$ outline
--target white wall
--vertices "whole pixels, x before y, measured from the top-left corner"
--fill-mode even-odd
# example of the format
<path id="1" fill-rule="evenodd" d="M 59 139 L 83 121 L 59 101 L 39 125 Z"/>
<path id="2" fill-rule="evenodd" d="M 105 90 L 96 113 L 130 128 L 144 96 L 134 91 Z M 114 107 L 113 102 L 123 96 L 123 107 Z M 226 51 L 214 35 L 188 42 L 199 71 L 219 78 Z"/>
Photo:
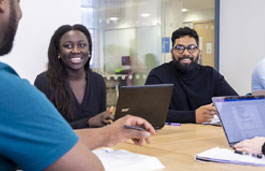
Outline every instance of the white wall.
<path id="1" fill-rule="evenodd" d="M 251 75 L 255 64 L 265 56 L 265 19 L 264 21 L 265 12 L 264 8 L 265 4 L 265 0 L 220 0 L 220 70 L 227 80 L 237 92 L 243 95 L 251 91 Z"/>
<path id="2" fill-rule="evenodd" d="M 27 78 L 32 84 L 36 76 L 36 75 L 45 70 L 47 65 L 48 59 L 47 55 L 48 47 L 49 42 L 52 35 L 56 29 L 60 26 L 64 24 L 75 24 L 81 22 L 81 5 L 80 0 L 45 0 L 41 1 L 35 0 L 25 0 L 21 2 L 21 7 L 23 12 L 23 16 L 20 22 L 19 27 L 12 52 L 4 57 L 0 58 L 0 60 L 7 63 L 13 67 L 19 74 L 23 78 Z"/>

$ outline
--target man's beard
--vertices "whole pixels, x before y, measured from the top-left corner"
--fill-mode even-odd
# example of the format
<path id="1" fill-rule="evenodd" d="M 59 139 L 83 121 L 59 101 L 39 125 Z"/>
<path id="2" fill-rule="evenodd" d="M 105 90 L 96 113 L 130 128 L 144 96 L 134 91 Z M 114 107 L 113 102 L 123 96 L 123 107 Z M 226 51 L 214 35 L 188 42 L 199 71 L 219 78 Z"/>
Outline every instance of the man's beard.
<path id="1" fill-rule="evenodd" d="M 186 73 L 198 67 L 198 56 L 194 61 L 194 57 L 188 56 L 184 56 L 182 57 L 177 59 L 177 61 L 174 57 L 173 60 L 173 62 L 176 68 L 180 71 L 184 73 Z M 188 64 L 184 63 L 185 64 L 181 63 L 181 60 L 186 59 L 187 59 L 187 58 L 191 60 L 191 63 Z"/>
<path id="2" fill-rule="evenodd" d="M 0 56 L 4 55 L 10 52 L 12 48 L 14 39 L 16 32 L 17 28 L 16 19 L 16 15 L 14 7 L 14 2 L 12 1 L 10 1 L 10 14 L 8 26 L 6 31 L 5 32 L 3 39 L 2 44 L 0 44 Z"/>

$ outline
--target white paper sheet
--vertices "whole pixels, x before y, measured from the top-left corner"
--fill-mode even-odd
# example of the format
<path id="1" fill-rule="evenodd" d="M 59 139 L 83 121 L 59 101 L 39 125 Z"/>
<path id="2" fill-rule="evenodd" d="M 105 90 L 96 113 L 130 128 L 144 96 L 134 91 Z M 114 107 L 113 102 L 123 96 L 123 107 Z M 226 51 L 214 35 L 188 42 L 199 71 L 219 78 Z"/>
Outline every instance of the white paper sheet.
<path id="1" fill-rule="evenodd" d="M 153 157 L 145 155 L 133 153 L 126 150 L 115 150 L 108 148 L 104 148 L 102 149 L 94 150 L 93 152 L 101 161 L 106 171 L 125 171 L 123 170 L 130 171 L 136 171 L 134 170 L 141 171 L 147 171 L 161 169 L 165 168 L 163 164 L 155 157 Z"/>

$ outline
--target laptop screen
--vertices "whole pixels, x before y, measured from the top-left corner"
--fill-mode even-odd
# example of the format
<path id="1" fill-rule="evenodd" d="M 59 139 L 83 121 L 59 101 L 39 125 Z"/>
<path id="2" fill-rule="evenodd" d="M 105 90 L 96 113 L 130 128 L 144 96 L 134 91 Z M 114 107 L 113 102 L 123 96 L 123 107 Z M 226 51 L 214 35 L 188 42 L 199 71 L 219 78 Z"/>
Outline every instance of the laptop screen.
<path id="1" fill-rule="evenodd" d="M 231 146 L 238 142 L 246 139 L 250 139 L 256 136 L 265 136 L 265 96 L 239 96 L 237 97 L 219 97 L 213 98 L 213 101 L 222 124 L 228 141 Z"/>

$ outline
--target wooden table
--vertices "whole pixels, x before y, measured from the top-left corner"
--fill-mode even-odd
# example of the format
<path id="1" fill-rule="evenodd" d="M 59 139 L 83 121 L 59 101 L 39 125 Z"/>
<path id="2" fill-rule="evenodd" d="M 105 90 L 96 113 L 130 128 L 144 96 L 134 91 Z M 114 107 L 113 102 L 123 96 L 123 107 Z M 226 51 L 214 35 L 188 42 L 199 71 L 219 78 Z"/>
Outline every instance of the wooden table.
<path id="1" fill-rule="evenodd" d="M 229 148 L 229 146 L 227 142 L 223 131 L 221 127 L 205 125 L 189 124 L 183 124 L 180 126 L 166 126 L 162 129 L 157 131 L 156 135 L 151 137 L 151 144 L 146 144 L 140 147 L 134 145 L 130 142 L 123 143 L 115 146 L 114 149 L 125 149 L 132 152 L 144 154 L 157 157 L 164 165 L 167 168 L 163 169 L 167 171 L 182 170 L 198 170 L 202 171 L 213 170 L 229 170 L 252 171 L 265 170 L 264 167 L 247 166 L 241 165 L 229 164 L 209 162 L 203 162 L 197 161 L 193 158 L 196 154 L 214 147 Z"/>

